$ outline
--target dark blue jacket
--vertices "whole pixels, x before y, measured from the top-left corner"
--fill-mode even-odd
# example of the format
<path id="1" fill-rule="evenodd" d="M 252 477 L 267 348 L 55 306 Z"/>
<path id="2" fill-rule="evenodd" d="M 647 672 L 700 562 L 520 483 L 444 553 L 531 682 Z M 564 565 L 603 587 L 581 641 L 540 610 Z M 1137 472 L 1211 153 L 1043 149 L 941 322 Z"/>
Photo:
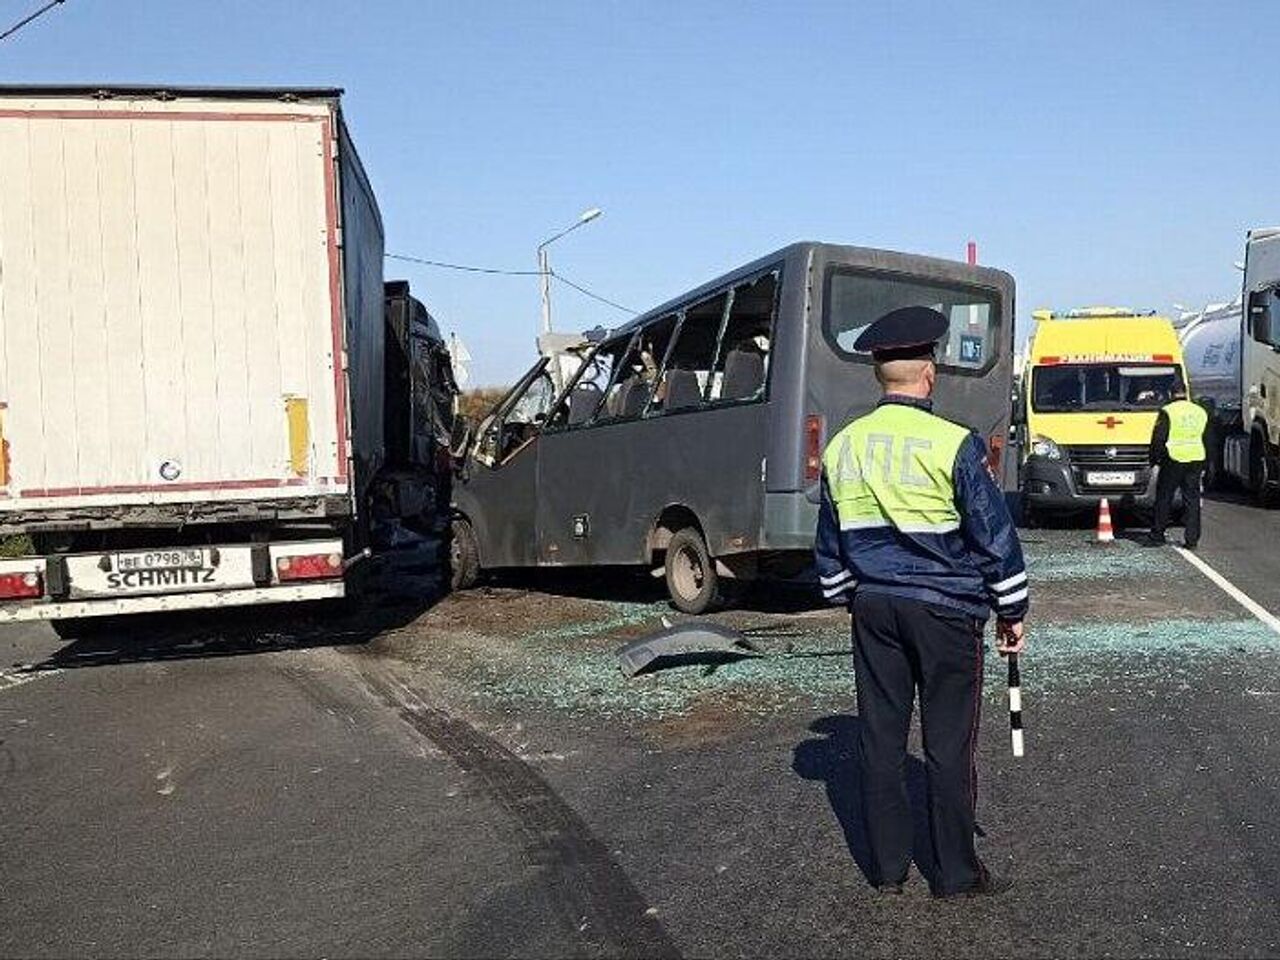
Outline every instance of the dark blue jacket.
<path id="1" fill-rule="evenodd" d="M 994 610 L 999 619 L 1012 622 L 1022 620 L 1028 610 L 1028 583 L 1021 546 L 1003 494 L 987 466 L 985 443 L 973 433 L 960 447 L 952 472 L 955 502 L 960 518 L 960 530 L 943 533 L 905 533 L 893 527 L 842 531 L 824 474 L 815 548 L 817 570 L 824 597 L 835 604 L 848 604 L 855 590 L 895 595 L 950 607 L 984 619 Z M 931 401 L 889 395 L 880 403 L 901 403 L 932 411 Z"/>

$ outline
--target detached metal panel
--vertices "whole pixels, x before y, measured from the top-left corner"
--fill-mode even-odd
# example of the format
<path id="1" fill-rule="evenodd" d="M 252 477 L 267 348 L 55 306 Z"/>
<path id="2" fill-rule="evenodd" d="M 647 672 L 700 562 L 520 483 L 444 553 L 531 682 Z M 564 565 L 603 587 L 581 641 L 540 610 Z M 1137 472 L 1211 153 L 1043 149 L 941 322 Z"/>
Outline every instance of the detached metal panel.
<path id="1" fill-rule="evenodd" d="M 0 95 L 0 412 L 8 467 L 0 484 L 0 511 L 330 494 L 348 490 L 346 384 L 341 365 L 344 307 L 335 164 L 338 122 L 335 104 L 238 100 L 130 100 Z M 381 336 L 381 230 L 373 207 L 377 232 L 378 300 L 377 337 Z"/>

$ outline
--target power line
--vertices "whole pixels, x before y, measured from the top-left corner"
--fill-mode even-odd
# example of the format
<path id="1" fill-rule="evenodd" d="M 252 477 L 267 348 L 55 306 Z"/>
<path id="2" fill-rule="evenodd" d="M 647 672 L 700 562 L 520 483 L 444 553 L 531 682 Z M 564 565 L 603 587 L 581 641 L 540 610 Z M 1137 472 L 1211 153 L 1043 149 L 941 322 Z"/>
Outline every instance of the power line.
<path id="1" fill-rule="evenodd" d="M 421 258 L 407 255 L 387 253 L 384 258 L 446 269 L 485 274 L 515 276 L 540 276 L 540 271 L 535 270 L 513 270 L 465 265 Z"/>
<path id="2" fill-rule="evenodd" d="M 637 311 L 610 300 L 570 280 L 564 276 L 552 270 L 550 275 L 582 294 L 588 297 L 621 311 L 636 316 Z"/>
<path id="3" fill-rule="evenodd" d="M 386 253 L 385 258 L 424 266 L 490 275 L 515 276 L 541 276 L 540 270 L 516 270 L 459 264 L 400 254 Z M 636 311 L 600 295 L 560 274 L 551 269 L 548 274 L 553 278 L 592 299 L 628 314 L 635 315 Z"/>
<path id="4" fill-rule="evenodd" d="M 3 41 L 11 36 L 53 8 L 65 2 L 65 0 L 51 0 L 45 5 L 21 20 L 0 34 L 0 41 Z"/>

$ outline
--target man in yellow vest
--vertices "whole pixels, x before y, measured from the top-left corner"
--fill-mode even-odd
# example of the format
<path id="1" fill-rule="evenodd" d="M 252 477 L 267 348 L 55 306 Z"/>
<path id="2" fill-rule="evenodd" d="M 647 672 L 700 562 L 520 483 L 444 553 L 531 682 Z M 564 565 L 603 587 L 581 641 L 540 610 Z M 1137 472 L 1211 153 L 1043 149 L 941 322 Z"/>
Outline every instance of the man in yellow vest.
<path id="1" fill-rule="evenodd" d="M 1028 581 L 1018 537 L 1001 491 L 988 467 L 986 446 L 973 431 L 932 414 L 931 398 L 936 374 L 933 349 L 949 325 L 944 315 L 926 307 L 906 307 L 882 316 L 860 335 L 853 348 L 871 353 L 884 395 L 877 408 L 836 432 L 825 450 L 815 555 L 819 580 L 828 601 L 850 605 L 853 620 L 861 793 L 871 856 L 867 877 L 880 892 L 901 893 L 912 854 L 912 819 L 904 778 L 908 730 L 917 691 L 920 703 L 934 867 L 929 880 L 936 897 L 995 895 L 1010 885 L 987 870 L 975 852 L 976 771 L 974 761 L 982 683 L 984 626 L 992 610 L 997 615 L 996 644 L 1001 655 L 1023 650 L 1023 619 L 1028 609 Z"/>
<path id="2" fill-rule="evenodd" d="M 1206 455 L 1204 436 L 1208 423 L 1208 415 L 1201 406 L 1189 400 L 1185 387 L 1176 386 L 1172 392 L 1173 400 L 1161 409 L 1154 427 L 1149 456 L 1158 469 L 1156 500 L 1150 542 L 1155 545 L 1163 545 L 1175 495 L 1181 490 L 1185 516 L 1184 544 L 1187 549 L 1196 550 L 1201 532 L 1201 487 Z"/>

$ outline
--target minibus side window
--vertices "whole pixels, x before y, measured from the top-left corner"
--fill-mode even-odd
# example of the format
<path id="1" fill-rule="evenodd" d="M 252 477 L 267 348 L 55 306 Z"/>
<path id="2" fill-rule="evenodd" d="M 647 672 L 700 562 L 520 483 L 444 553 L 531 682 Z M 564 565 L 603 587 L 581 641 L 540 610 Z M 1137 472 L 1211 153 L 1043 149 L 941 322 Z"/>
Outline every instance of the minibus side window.
<path id="1" fill-rule="evenodd" d="M 498 461 L 504 462 L 536 436 L 540 430 L 555 396 L 554 386 L 549 375 L 544 372 L 537 377 L 504 417 L 499 432 Z"/>
<path id="2" fill-rule="evenodd" d="M 777 276 L 769 274 L 735 288 L 730 310 L 719 345 L 718 354 L 711 384 L 710 398 L 712 402 L 744 402 L 762 397 L 765 389 L 768 359 L 772 344 L 773 322 Z"/>
<path id="3" fill-rule="evenodd" d="M 545 372 L 546 360 L 539 360 L 495 406 L 480 425 L 481 433 L 474 450 L 476 459 L 491 466 L 508 456 L 536 431 L 536 427 L 541 421 L 537 416 L 539 403 L 543 414 L 554 397 L 550 392 L 550 381 Z M 527 437 L 521 437 L 519 442 L 512 442 L 519 430 L 516 424 L 526 424 L 532 428 Z M 541 401 L 536 399 L 544 388 L 549 392 Z M 521 420 L 514 414 L 517 408 L 528 420 Z M 546 381 L 546 387 L 539 386 L 541 381 Z M 509 422 L 513 430 L 506 430 Z"/>
<path id="4" fill-rule="evenodd" d="M 651 411 L 673 412 L 697 408 L 702 405 L 712 374 L 718 338 L 730 296 L 726 292 L 688 308 L 685 314 L 650 406 Z"/>
<path id="5" fill-rule="evenodd" d="M 641 415 L 654 393 L 654 389 L 676 325 L 676 315 L 672 314 L 648 324 L 639 330 L 622 362 L 606 397 L 604 406 L 597 415 L 596 422 L 633 419 Z"/>
<path id="6" fill-rule="evenodd" d="M 571 427 L 580 426 L 590 422 L 600 407 L 618 366 L 632 338 L 629 333 L 623 336 L 602 344 L 585 363 L 577 381 L 559 405 L 550 424 L 554 427 Z"/>

